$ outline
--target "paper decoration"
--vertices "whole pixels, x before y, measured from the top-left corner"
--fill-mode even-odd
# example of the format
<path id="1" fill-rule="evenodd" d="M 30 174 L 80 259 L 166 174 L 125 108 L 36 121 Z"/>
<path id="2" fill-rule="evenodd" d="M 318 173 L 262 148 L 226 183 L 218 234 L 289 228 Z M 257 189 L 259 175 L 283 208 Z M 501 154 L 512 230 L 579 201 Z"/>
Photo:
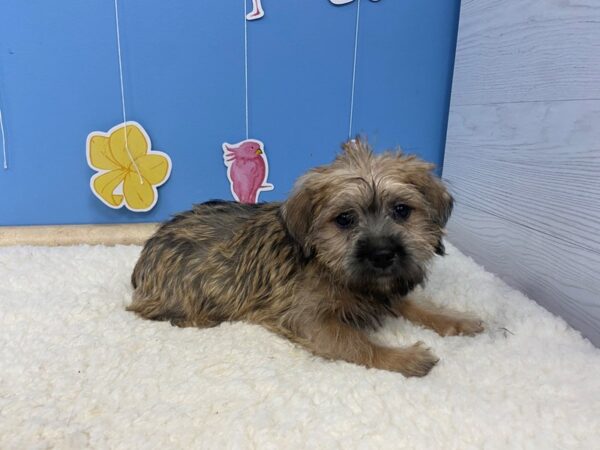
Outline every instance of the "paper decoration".
<path id="1" fill-rule="evenodd" d="M 247 20 L 256 20 L 261 18 L 265 15 L 262 5 L 262 0 L 252 0 L 253 10 L 245 16 Z M 355 0 L 331 0 L 329 1 L 335 5 L 344 5 L 352 2 Z M 377 2 L 380 0 L 370 0 L 373 2 Z"/>
<path id="2" fill-rule="evenodd" d="M 261 3 L 261 0 L 252 0 L 252 2 L 253 8 L 251 12 L 246 15 L 246 19 L 249 20 L 256 20 L 262 18 L 264 15 L 264 10 Z"/>
<path id="3" fill-rule="evenodd" d="M 257 203 L 260 192 L 265 191 L 274 190 L 274 185 L 267 183 L 268 173 L 268 161 L 264 150 L 264 146 L 263 142 L 253 139 L 247 139 L 236 144 L 223 143 L 222 147 L 224 162 L 227 168 L 227 174 L 230 184 L 231 192 L 236 201 L 243 203 L 252 204 Z"/>
<path id="4" fill-rule="evenodd" d="M 88 165 L 97 172 L 90 180 L 90 187 L 95 196 L 110 208 L 117 209 L 125 205 L 130 211 L 140 212 L 149 211 L 154 207 L 158 199 L 157 187 L 165 183 L 171 174 L 171 161 L 168 155 L 159 151 L 151 150 L 151 142 L 149 136 L 141 125 L 136 122 L 128 121 L 111 128 L 107 133 L 96 131 L 89 134 L 87 138 L 86 151 Z"/>
<path id="5" fill-rule="evenodd" d="M 255 20 L 259 19 L 263 17 L 265 13 L 261 3 L 263 0 L 252 0 L 253 8 L 251 12 L 246 15 L 247 20 Z M 330 0 L 331 3 L 335 5 L 344 5 L 352 2 L 355 0 Z M 370 0 L 373 2 L 377 2 L 380 0 Z"/>
<path id="6" fill-rule="evenodd" d="M 342 5 L 350 3 L 354 1 L 355 0 L 331 0 L 329 1 L 335 5 Z M 380 0 L 370 0 L 373 2 L 377 2 Z"/>

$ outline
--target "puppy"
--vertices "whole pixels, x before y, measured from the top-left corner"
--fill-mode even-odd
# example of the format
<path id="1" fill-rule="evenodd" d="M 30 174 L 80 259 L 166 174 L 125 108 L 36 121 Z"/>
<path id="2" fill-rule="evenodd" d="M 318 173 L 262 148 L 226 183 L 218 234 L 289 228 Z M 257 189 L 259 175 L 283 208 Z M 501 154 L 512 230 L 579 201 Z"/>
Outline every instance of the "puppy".
<path id="1" fill-rule="evenodd" d="M 261 325 L 323 357 L 401 373 L 407 376 L 424 376 L 439 360 L 420 343 L 405 348 L 390 348 L 373 343 L 365 332 L 379 326 L 386 315 L 400 316 L 434 330 L 441 335 L 474 334 L 482 331 L 482 322 L 414 301 L 408 294 L 426 278 L 428 264 L 436 253 L 443 254 L 442 236 L 453 205 L 453 199 L 440 181 L 431 174 L 432 165 L 399 152 L 374 155 L 367 142 L 359 138 L 345 143 L 342 152 L 332 164 L 315 168 L 297 180 L 291 196 L 284 202 L 252 205 L 221 201 L 212 201 L 199 205 L 164 224 L 146 244 L 132 274 L 133 302 L 128 309 L 147 319 L 166 320 L 177 326 L 211 327 L 226 321 L 244 321 Z"/>

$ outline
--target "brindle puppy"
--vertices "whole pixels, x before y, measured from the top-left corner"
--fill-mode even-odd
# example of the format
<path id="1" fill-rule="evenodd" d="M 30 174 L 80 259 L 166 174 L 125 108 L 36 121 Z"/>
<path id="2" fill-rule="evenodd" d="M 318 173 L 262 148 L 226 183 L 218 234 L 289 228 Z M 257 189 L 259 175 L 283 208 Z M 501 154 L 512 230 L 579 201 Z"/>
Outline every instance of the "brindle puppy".
<path id="1" fill-rule="evenodd" d="M 420 343 L 404 348 L 389 348 L 371 342 L 364 330 L 378 326 L 385 315 L 401 315 L 414 322 L 431 328 L 442 335 L 473 334 L 483 331 L 481 321 L 416 302 L 407 294 L 425 280 L 428 265 L 435 253 L 444 254 L 442 239 L 445 225 L 452 210 L 453 200 L 441 182 L 431 174 L 432 165 L 398 152 L 376 156 L 364 140 L 357 139 L 343 144 L 343 151 L 332 164 L 313 169 L 299 179 L 286 202 L 249 205 L 220 201 L 204 203 L 164 224 L 146 244 L 132 276 L 134 291 L 132 304 L 128 309 L 147 319 L 166 320 L 177 326 L 211 327 L 226 321 L 244 321 L 259 324 L 325 358 L 339 359 L 365 366 L 400 372 L 407 376 L 424 376 L 439 359 Z"/>

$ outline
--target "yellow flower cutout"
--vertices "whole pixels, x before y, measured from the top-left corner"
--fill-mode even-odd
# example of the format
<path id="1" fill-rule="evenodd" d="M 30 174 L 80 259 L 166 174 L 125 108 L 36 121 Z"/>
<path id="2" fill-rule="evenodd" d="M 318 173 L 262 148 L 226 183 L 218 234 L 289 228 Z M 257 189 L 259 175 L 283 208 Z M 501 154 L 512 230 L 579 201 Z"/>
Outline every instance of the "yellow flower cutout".
<path id="1" fill-rule="evenodd" d="M 98 132 L 93 132 L 88 135 L 87 142 L 87 157 L 88 165 L 93 169 L 99 171 L 90 179 L 90 186 L 94 194 L 106 205 L 115 209 L 125 206 L 132 211 L 141 212 L 148 211 L 153 208 L 158 199 L 157 187 L 165 183 L 171 173 L 171 161 L 168 155 L 162 152 L 150 150 L 151 146 L 150 138 L 140 124 L 128 121 L 112 128 L 108 133 Z M 126 148 L 125 131 L 127 135 L 127 145 L 129 153 Z"/>

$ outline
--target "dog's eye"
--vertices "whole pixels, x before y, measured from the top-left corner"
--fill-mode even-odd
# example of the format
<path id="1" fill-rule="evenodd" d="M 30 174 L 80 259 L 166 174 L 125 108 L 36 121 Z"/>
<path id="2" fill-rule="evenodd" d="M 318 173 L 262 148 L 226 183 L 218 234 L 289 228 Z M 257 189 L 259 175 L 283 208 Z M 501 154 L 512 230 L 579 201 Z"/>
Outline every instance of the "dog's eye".
<path id="1" fill-rule="evenodd" d="M 349 228 L 353 226 L 355 224 L 356 220 L 355 216 L 352 213 L 346 212 L 339 214 L 335 219 L 336 224 L 341 228 Z"/>
<path id="2" fill-rule="evenodd" d="M 410 216 L 412 209 L 411 207 L 405 204 L 396 204 L 393 209 L 392 215 L 395 220 L 406 220 Z"/>

